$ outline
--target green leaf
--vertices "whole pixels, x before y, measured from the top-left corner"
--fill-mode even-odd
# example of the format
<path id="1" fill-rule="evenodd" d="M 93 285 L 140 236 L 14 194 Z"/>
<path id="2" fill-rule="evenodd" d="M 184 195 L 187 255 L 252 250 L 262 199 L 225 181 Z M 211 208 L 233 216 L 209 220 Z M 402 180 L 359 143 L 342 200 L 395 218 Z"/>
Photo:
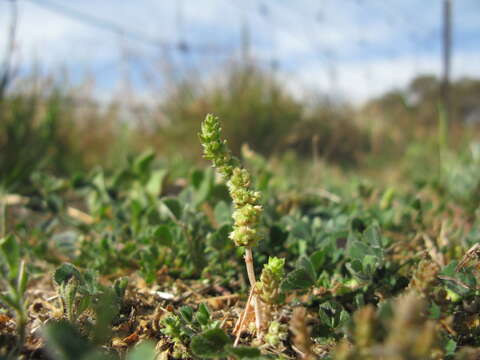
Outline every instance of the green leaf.
<path id="1" fill-rule="evenodd" d="M 153 234 L 156 241 L 158 245 L 166 246 L 168 247 L 172 246 L 173 241 L 173 237 L 169 226 L 165 224 L 163 224 L 156 227 Z"/>
<path id="2" fill-rule="evenodd" d="M 433 301 L 428 310 L 429 310 L 429 318 L 438 320 L 441 316 L 441 308 L 435 303 Z"/>
<path id="3" fill-rule="evenodd" d="M 309 275 L 309 276 L 315 280 L 317 275 L 316 276 L 316 272 L 312 262 L 311 261 L 308 257 L 302 257 L 298 260 L 297 264 L 297 268 L 302 269 L 304 269 Z"/>
<path id="4" fill-rule="evenodd" d="M 452 260 L 449 264 L 444 267 L 441 272 L 441 275 L 445 275 L 447 276 L 454 277 L 456 274 L 457 273 L 456 268 L 458 263 L 457 260 Z"/>
<path id="5" fill-rule="evenodd" d="M 213 171 L 210 169 L 205 171 L 204 176 L 201 182 L 199 187 L 196 190 L 195 195 L 194 193 L 193 206 L 195 207 L 208 200 L 214 186 L 214 175 Z"/>
<path id="6" fill-rule="evenodd" d="M 363 266 L 361 261 L 357 259 L 355 259 L 348 263 L 346 265 L 347 269 L 353 274 L 355 275 L 361 273 L 363 270 Z"/>
<path id="7" fill-rule="evenodd" d="M 281 285 L 281 289 L 286 291 L 291 290 L 304 290 L 314 285 L 317 278 L 317 274 L 313 265 L 309 258 L 305 257 L 301 257 L 298 262 L 295 270 L 287 274 L 285 279 Z"/>
<path id="8" fill-rule="evenodd" d="M 317 275 L 313 265 L 309 258 L 303 257 L 298 261 L 297 268 L 288 274 L 284 280 L 281 285 L 281 289 L 285 291 L 294 290 L 302 290 L 307 289 L 315 284 Z"/>
<path id="9" fill-rule="evenodd" d="M 221 250 L 232 244 L 228 237 L 232 229 L 230 225 L 227 224 L 220 227 L 219 229 L 209 235 L 208 240 L 208 244 L 217 250 Z"/>
<path id="10" fill-rule="evenodd" d="M 364 232 L 367 226 L 366 227 L 365 221 L 360 218 L 356 217 L 351 220 L 351 227 L 352 231 L 362 233 Z"/>
<path id="11" fill-rule="evenodd" d="M 311 234 L 310 227 L 308 223 L 302 220 L 295 222 L 295 223 L 290 233 L 291 236 L 295 238 L 304 239 L 309 239 L 311 238 Z"/>
<path id="12" fill-rule="evenodd" d="M 145 176 L 150 169 L 152 163 L 155 157 L 155 155 L 153 151 L 150 150 L 145 152 L 139 156 L 134 160 L 133 169 L 137 175 L 144 176 Z"/>
<path id="13" fill-rule="evenodd" d="M 214 212 L 215 219 L 217 223 L 221 225 L 223 224 L 230 223 L 231 221 L 231 209 L 229 205 L 224 201 L 220 201 L 215 205 Z"/>
<path id="14" fill-rule="evenodd" d="M 257 358 L 261 356 L 261 353 L 259 349 L 251 347 L 243 346 L 239 346 L 235 347 L 231 346 L 227 346 L 226 349 L 227 353 L 237 359 L 253 359 Z"/>
<path id="15" fill-rule="evenodd" d="M 310 259 L 315 270 L 317 273 L 321 268 L 324 263 L 325 263 L 327 256 L 327 251 L 326 249 L 322 249 L 313 253 L 310 257 Z"/>
<path id="16" fill-rule="evenodd" d="M 363 259 L 362 264 L 363 270 L 368 273 L 373 273 L 378 263 L 378 260 L 376 256 L 370 255 L 366 255 Z"/>
<path id="17" fill-rule="evenodd" d="M 18 275 L 17 284 L 17 289 L 18 295 L 22 297 L 26 290 L 27 286 L 28 278 L 28 274 L 26 270 L 26 266 L 24 261 L 21 261 Z"/>
<path id="18" fill-rule="evenodd" d="M 53 278 L 55 282 L 59 285 L 65 284 L 73 277 L 80 281 L 82 280 L 82 277 L 80 273 L 77 268 L 73 265 L 69 263 L 64 263 L 59 267 L 57 268 L 54 274 Z"/>
<path id="19" fill-rule="evenodd" d="M 168 172 L 164 169 L 160 169 L 162 170 L 157 170 L 153 172 L 145 186 L 145 189 L 147 193 L 154 197 L 158 197 L 161 193 L 162 191 L 162 187 L 164 179 L 167 173 Z"/>
<path id="20" fill-rule="evenodd" d="M 218 328 L 208 330 L 200 334 L 193 337 L 192 338 L 190 346 L 193 353 L 195 355 L 202 358 L 215 358 L 224 357 L 227 355 L 225 347 L 231 343 L 231 339 L 226 335 L 224 331 Z"/>
<path id="21" fill-rule="evenodd" d="M 309 288 L 315 284 L 315 279 L 312 278 L 309 273 L 302 269 L 297 269 L 287 274 L 285 280 L 281 283 L 281 288 L 283 291 L 298 290 L 303 290 Z"/>
<path id="22" fill-rule="evenodd" d="M 112 329 L 111 323 L 117 316 L 119 311 L 119 307 L 115 297 L 115 293 L 111 288 L 107 288 L 105 292 L 100 295 L 98 299 L 93 305 L 93 309 L 95 313 L 96 322 L 93 331 L 91 335 L 94 343 L 98 345 L 102 344 L 106 342 L 110 336 Z"/>
<path id="23" fill-rule="evenodd" d="M 380 247 L 382 246 L 382 242 L 379 229 L 377 225 L 370 225 L 364 233 L 364 237 L 370 244 L 371 245 L 376 247 Z"/>
<path id="24" fill-rule="evenodd" d="M 446 345 L 445 344 L 445 348 L 446 354 L 444 355 L 450 356 L 454 355 L 455 351 L 457 347 L 457 343 L 453 339 L 449 339 Z"/>
<path id="25" fill-rule="evenodd" d="M 155 360 L 156 358 L 156 353 L 155 348 L 153 344 L 149 342 L 143 342 L 138 345 L 131 351 L 128 354 L 126 359 L 129 360 Z"/>
<path id="26" fill-rule="evenodd" d="M 3 293 L 5 294 L 0 293 L 0 301 L 9 306 L 13 309 L 18 310 L 20 309 L 20 306 L 18 297 L 13 295 L 14 294 L 7 293 Z"/>
<path id="27" fill-rule="evenodd" d="M 172 216 L 177 220 L 181 218 L 182 214 L 182 206 L 179 200 L 175 198 L 171 197 L 167 197 L 162 200 L 163 203 L 167 208 Z"/>
<path id="28" fill-rule="evenodd" d="M 369 246 L 359 241 L 355 240 L 349 244 L 348 249 L 348 254 L 352 259 L 356 259 L 362 261 L 365 256 L 370 253 L 370 251 Z"/>
<path id="29" fill-rule="evenodd" d="M 201 326 L 207 326 L 210 320 L 210 312 L 207 306 L 203 303 L 202 302 L 199 306 L 199 307 L 196 314 L 196 319 Z"/>
<path id="30" fill-rule="evenodd" d="M 20 260 L 20 247 L 17 241 L 13 235 L 8 235 L 0 240 L 0 250 L 4 258 L 7 263 L 9 272 L 9 279 L 14 280 L 18 275 Z"/>
<path id="31" fill-rule="evenodd" d="M 123 277 L 115 280 L 113 284 L 113 289 L 118 299 L 122 300 L 125 294 L 128 284 L 128 279 L 127 277 Z"/>
<path id="32" fill-rule="evenodd" d="M 62 321 L 58 322 L 49 322 L 44 328 L 42 332 L 47 344 L 47 347 L 55 359 L 62 360 L 74 360 L 81 359 L 93 350 L 93 347 L 72 324 L 66 321 Z"/>
<path id="33" fill-rule="evenodd" d="M 182 318 L 185 322 L 190 324 L 193 320 L 193 313 L 194 315 L 193 309 L 189 306 L 183 306 L 179 309 L 179 313 Z"/>
<path id="34" fill-rule="evenodd" d="M 204 171 L 199 169 L 194 169 L 196 170 L 193 170 L 190 176 L 190 181 L 193 187 L 197 190 L 199 189 L 205 177 L 205 175 Z"/>

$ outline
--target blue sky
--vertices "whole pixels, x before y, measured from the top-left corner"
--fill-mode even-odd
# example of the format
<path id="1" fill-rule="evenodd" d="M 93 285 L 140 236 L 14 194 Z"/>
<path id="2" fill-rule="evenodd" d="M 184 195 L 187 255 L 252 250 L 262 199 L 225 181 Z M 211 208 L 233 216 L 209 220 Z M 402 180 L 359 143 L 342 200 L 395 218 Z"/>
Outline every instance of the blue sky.
<path id="1" fill-rule="evenodd" d="M 187 74 L 186 68 L 195 68 L 197 73 L 207 77 L 213 77 L 231 57 L 240 55 L 242 27 L 249 29 L 251 55 L 266 67 L 274 60 L 278 65 L 277 74 L 294 93 L 299 95 L 318 90 L 359 102 L 390 89 L 405 86 L 413 76 L 423 73 L 441 74 L 441 0 L 175 0 L 48 0 L 47 4 L 59 4 L 82 13 L 103 19 L 154 43 L 162 43 L 167 49 L 94 27 L 49 10 L 41 5 L 44 0 L 17 0 L 20 12 L 18 41 L 15 56 L 22 68 L 27 69 L 35 62 L 47 70 L 67 69 L 74 81 L 81 80 L 86 73 L 96 78 L 96 89 L 100 96 L 108 97 L 120 88 L 126 73 L 131 78 L 138 97 L 154 95 L 168 74 L 165 57 L 173 61 L 179 74 Z M 480 0 L 453 0 L 454 46 L 453 77 L 469 76 L 480 77 Z M 8 1 L 0 1 L 0 34 L 5 34 L 10 18 Z M 184 41 L 193 50 L 185 53 L 174 50 L 179 41 Z M 5 49 L 5 36 L 0 37 L 0 57 Z"/>

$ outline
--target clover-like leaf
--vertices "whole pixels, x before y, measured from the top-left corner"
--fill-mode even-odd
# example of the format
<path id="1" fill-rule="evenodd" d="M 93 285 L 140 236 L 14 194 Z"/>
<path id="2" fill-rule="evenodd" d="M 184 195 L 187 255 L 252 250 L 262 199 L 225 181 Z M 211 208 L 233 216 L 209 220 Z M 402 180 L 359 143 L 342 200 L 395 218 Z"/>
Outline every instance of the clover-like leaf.
<path id="1" fill-rule="evenodd" d="M 298 262 L 296 269 L 289 273 L 287 275 L 285 279 L 281 285 L 281 289 L 285 291 L 294 290 L 303 290 L 307 289 L 315 284 L 317 275 L 314 266 L 311 261 L 308 257 L 302 257 Z"/>

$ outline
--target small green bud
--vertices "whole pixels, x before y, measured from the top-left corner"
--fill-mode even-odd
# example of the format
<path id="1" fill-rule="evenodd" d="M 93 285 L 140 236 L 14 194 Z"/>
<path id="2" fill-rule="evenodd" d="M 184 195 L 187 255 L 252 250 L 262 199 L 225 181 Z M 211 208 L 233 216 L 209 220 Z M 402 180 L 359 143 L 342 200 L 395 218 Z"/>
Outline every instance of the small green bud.
<path id="1" fill-rule="evenodd" d="M 265 342 L 271 346 L 276 346 L 280 344 L 281 342 L 286 340 L 288 336 L 288 326 L 277 321 L 272 321 L 269 326 L 267 334 L 265 336 Z"/>
<path id="2" fill-rule="evenodd" d="M 262 206 L 256 205 L 246 204 L 246 205 L 234 211 L 232 216 L 234 220 L 236 225 L 241 226 L 254 225 L 258 223 L 262 210 Z"/>
<path id="3" fill-rule="evenodd" d="M 229 238 L 235 242 L 236 246 L 241 246 L 250 247 L 255 246 L 260 239 L 262 234 L 257 229 L 246 226 L 239 227 L 234 227 L 233 231 L 230 233 Z"/>
<path id="4" fill-rule="evenodd" d="M 233 169 L 233 172 L 230 181 L 232 187 L 243 188 L 247 188 L 249 187 L 251 182 L 250 175 L 246 169 L 238 168 Z"/>

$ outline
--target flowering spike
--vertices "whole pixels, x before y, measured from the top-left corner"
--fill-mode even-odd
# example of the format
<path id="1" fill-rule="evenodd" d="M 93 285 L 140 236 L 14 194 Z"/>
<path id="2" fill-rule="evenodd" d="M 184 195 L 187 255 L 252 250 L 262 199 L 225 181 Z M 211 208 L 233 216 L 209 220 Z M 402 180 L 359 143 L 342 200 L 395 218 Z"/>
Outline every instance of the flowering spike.
<path id="1" fill-rule="evenodd" d="M 251 177 L 247 169 L 241 167 L 238 159 L 232 156 L 225 140 L 221 140 L 221 127 L 218 118 L 210 114 L 208 114 L 201 126 L 201 131 L 199 135 L 204 151 L 204 157 L 212 162 L 213 166 L 226 178 L 228 187 L 235 209 L 233 216 L 234 222 L 233 230 L 230 235 L 230 239 L 234 241 L 237 246 L 241 246 L 250 247 L 255 246 L 262 237 L 262 233 L 260 229 L 260 220 L 263 209 L 259 204 L 260 197 L 260 193 L 251 189 Z"/>

